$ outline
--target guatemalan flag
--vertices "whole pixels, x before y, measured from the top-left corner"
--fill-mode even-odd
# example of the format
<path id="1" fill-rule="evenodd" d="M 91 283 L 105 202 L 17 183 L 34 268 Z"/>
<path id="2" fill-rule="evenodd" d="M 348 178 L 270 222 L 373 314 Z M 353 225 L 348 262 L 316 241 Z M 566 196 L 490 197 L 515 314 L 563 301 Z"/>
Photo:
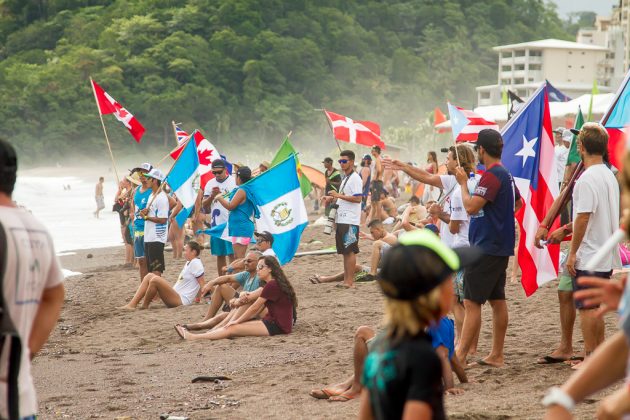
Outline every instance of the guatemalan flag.
<path id="1" fill-rule="evenodd" d="M 549 245 L 541 249 L 534 247 L 534 236 L 539 226 L 559 192 L 558 180 L 554 165 L 554 145 L 547 90 L 544 83 L 519 110 L 502 130 L 504 144 L 501 162 L 512 175 L 523 200 L 523 207 L 515 214 L 520 228 L 520 234 L 517 255 L 522 274 L 521 282 L 527 296 L 533 294 L 537 288 L 558 276 L 559 256 L 559 245 Z M 553 231 L 559 226 L 559 217 L 548 230 Z"/>
<path id="2" fill-rule="evenodd" d="M 197 194 L 193 187 L 193 181 L 196 177 L 199 164 L 197 149 L 195 141 L 191 139 L 184 148 L 165 179 L 181 203 L 183 207 L 175 218 L 180 228 L 183 227 L 186 219 L 194 207 Z"/>

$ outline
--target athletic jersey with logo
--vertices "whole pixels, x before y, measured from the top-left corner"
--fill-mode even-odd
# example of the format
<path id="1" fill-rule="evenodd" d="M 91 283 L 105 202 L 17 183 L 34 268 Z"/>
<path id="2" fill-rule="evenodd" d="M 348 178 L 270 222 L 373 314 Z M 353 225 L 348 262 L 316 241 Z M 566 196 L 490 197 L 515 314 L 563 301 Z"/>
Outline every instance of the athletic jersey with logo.
<path id="1" fill-rule="evenodd" d="M 145 222 L 145 230 L 144 239 L 145 243 L 152 242 L 159 242 L 166 243 L 167 239 L 169 207 L 169 201 L 166 193 L 160 192 L 153 200 L 152 195 L 149 200 L 150 204 L 147 216 L 148 217 L 166 218 L 168 220 L 164 223 L 157 223 L 147 220 Z"/>
<path id="2" fill-rule="evenodd" d="M 236 188 L 236 183 L 234 178 L 230 174 L 226 179 L 221 182 L 214 178 L 208 181 L 204 189 L 204 197 L 210 196 L 214 187 L 218 187 L 223 195 L 230 192 Z M 227 222 L 229 217 L 229 211 L 221 204 L 216 200 L 212 205 L 210 214 L 211 216 L 211 226 L 213 227 Z"/>
<path id="3" fill-rule="evenodd" d="M 149 197 L 152 192 L 150 188 L 148 188 L 144 191 L 141 191 L 142 187 L 141 186 L 136 189 L 133 199 L 134 205 L 134 218 L 133 227 L 135 232 L 144 233 L 145 220 L 140 216 L 140 211 L 146 208 L 148 201 Z"/>

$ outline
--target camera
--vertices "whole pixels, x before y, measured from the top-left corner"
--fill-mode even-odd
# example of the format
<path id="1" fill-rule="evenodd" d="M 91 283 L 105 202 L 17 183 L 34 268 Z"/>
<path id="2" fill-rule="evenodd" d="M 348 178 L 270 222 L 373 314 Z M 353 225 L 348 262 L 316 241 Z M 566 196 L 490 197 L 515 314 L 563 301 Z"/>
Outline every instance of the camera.
<path id="1" fill-rule="evenodd" d="M 338 204 L 331 204 L 330 207 L 330 211 L 327 219 L 324 226 L 324 234 L 330 235 L 332 233 L 333 227 L 335 220 L 338 207 L 339 207 Z"/>
<path id="2" fill-rule="evenodd" d="M 444 153 L 448 153 L 449 152 L 449 148 L 442 148 L 441 147 L 440 152 Z"/>

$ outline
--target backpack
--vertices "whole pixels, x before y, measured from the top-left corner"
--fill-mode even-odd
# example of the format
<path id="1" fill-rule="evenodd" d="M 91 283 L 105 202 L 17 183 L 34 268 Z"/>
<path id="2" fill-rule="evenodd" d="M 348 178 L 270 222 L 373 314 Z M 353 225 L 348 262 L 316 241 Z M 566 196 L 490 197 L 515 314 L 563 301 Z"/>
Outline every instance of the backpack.
<path id="1" fill-rule="evenodd" d="M 7 349 L 9 353 L 8 362 L 9 362 L 7 383 L 7 411 L 9 420 L 17 420 L 20 418 L 19 413 L 19 394 L 18 381 L 22 350 L 22 344 L 18 333 L 10 317 L 4 296 L 3 284 L 0 284 L 0 357 L 5 347 L 5 341 L 8 339 L 10 343 Z M 4 228 L 0 222 L 0 278 L 4 279 L 4 275 L 7 268 L 7 240 Z"/>

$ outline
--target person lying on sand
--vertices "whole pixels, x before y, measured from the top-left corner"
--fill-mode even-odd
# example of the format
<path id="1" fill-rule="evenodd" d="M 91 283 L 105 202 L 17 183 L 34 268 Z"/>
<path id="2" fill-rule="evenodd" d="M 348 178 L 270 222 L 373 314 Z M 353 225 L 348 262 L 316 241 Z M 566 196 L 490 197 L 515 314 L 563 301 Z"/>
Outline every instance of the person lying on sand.
<path id="1" fill-rule="evenodd" d="M 187 261 L 182 270 L 176 283 L 173 287 L 167 280 L 162 277 L 152 273 L 148 273 L 143 279 L 131 301 L 119 309 L 136 310 L 138 305 L 142 299 L 143 303 L 140 309 L 147 309 L 156 295 L 160 297 L 167 307 L 171 308 L 183 305 L 189 305 L 195 302 L 199 302 L 201 291 L 204 286 L 204 268 L 199 256 L 202 247 L 195 241 L 190 241 L 184 248 L 184 256 Z"/>
<path id="2" fill-rule="evenodd" d="M 181 325 L 176 325 L 175 329 L 182 339 L 187 340 L 209 339 L 214 340 L 236 337 L 249 336 L 269 336 L 281 334 L 287 334 L 291 332 L 298 302 L 293 288 L 275 257 L 265 256 L 258 259 L 257 271 L 259 279 L 265 284 L 260 296 L 240 317 L 231 321 L 224 327 L 200 334 L 191 333 Z M 267 313 L 262 320 L 252 319 L 264 309 Z"/>
<path id="3" fill-rule="evenodd" d="M 259 279 L 257 275 L 257 268 L 258 259 L 262 254 L 258 251 L 254 250 L 250 250 L 242 261 L 245 265 L 245 271 L 234 274 L 220 276 L 208 282 L 201 291 L 201 295 L 204 296 L 211 291 L 211 301 L 207 312 L 204 321 L 206 321 L 216 316 L 223 305 L 229 303 L 231 299 L 238 296 L 237 290 L 241 290 L 247 292 L 251 292 L 255 290 L 259 287 Z"/>
<path id="4" fill-rule="evenodd" d="M 349 378 L 338 384 L 330 385 L 324 388 L 311 390 L 309 395 L 318 399 L 325 399 L 335 402 L 345 402 L 358 397 L 363 389 L 360 380 L 363 373 L 363 368 L 365 359 L 371 349 L 371 345 L 375 336 L 375 330 L 367 326 L 360 326 L 355 333 L 353 352 L 354 358 L 353 362 L 354 372 Z M 462 384 L 468 382 L 466 373 L 454 356 L 454 322 L 450 319 L 444 316 L 438 324 L 428 329 L 428 333 L 431 338 L 433 347 L 441 360 L 444 389 L 446 394 L 463 394 L 463 389 L 455 387 L 453 379 L 453 370 Z"/>

